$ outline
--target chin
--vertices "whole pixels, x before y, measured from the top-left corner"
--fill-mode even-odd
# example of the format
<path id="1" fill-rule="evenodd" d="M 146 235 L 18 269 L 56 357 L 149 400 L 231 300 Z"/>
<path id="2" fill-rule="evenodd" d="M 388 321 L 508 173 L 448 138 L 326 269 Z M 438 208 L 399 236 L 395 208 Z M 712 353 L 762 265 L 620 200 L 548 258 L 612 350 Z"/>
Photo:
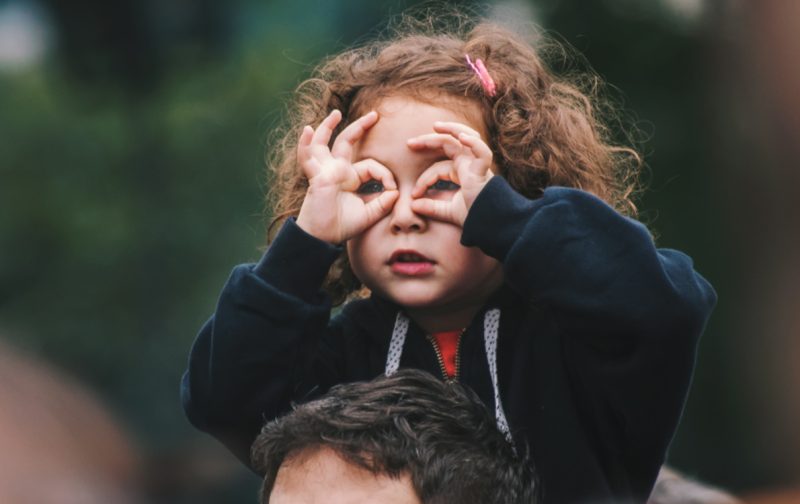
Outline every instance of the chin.
<path id="1" fill-rule="evenodd" d="M 391 300 L 405 308 L 410 308 L 415 309 L 429 307 L 433 305 L 435 300 L 429 296 L 424 297 L 416 296 L 407 296 L 402 298 L 394 297 L 390 297 Z"/>
<path id="2" fill-rule="evenodd" d="M 376 293 L 383 297 L 388 299 L 395 303 L 408 308 L 419 308 L 431 306 L 440 298 L 439 294 L 431 289 L 425 287 L 417 289 L 410 289 L 399 292 L 389 292 L 379 289 L 371 289 Z"/>

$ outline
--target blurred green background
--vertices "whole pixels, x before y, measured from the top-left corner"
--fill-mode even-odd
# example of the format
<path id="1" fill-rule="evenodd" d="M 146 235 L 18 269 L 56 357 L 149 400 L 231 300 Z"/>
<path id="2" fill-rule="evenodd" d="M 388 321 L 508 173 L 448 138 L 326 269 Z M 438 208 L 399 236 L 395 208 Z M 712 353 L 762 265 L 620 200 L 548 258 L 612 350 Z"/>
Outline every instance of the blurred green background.
<path id="1" fill-rule="evenodd" d="M 194 334 L 212 311 L 220 288 L 234 264 L 257 259 L 265 241 L 264 158 L 268 134 L 280 118 L 282 104 L 319 58 L 343 48 L 415 2 L 333 1 L 198 1 L 0 0 L 0 339 L 75 378 L 107 406 L 132 439 L 144 462 L 146 495 L 151 502 L 253 502 L 258 481 L 194 431 L 183 418 L 177 388 Z M 645 137 L 647 191 L 640 204 L 644 218 L 658 234 L 660 245 L 686 251 L 719 292 L 720 303 L 700 347 L 698 371 L 686 413 L 669 458 L 683 472 L 743 494 L 800 484 L 800 397 L 798 292 L 800 264 L 797 162 L 800 158 L 800 105 L 797 101 L 800 11 L 788 3 L 699 0 L 634 1 L 522 0 L 470 5 L 495 18 L 534 22 L 574 46 L 614 88 Z M 219 466 L 197 468 L 196 462 L 218 457 Z"/>

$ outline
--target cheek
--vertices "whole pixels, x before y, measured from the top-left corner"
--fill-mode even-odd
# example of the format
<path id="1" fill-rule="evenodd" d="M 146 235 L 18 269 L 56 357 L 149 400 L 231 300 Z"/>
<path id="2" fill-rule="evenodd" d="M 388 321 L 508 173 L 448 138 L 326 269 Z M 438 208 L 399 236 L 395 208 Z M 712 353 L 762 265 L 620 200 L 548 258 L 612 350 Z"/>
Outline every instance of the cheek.
<path id="1" fill-rule="evenodd" d="M 469 248 L 461 256 L 461 267 L 464 272 L 479 277 L 484 277 L 493 273 L 501 268 L 499 261 L 486 255 L 478 249 L 474 248 Z"/>
<path id="2" fill-rule="evenodd" d="M 351 268 L 356 269 L 360 261 L 360 256 L 359 245 L 356 239 L 352 239 L 347 242 L 346 247 L 346 251 Z"/>
<path id="3" fill-rule="evenodd" d="M 346 249 L 350 266 L 353 272 L 359 279 L 363 281 L 363 276 L 365 271 L 365 267 L 369 264 L 369 258 L 367 252 L 369 248 L 368 244 L 362 235 L 351 239 L 347 242 Z"/>
<path id="4" fill-rule="evenodd" d="M 429 234 L 433 240 L 449 250 L 453 251 L 457 250 L 460 255 L 465 254 L 470 250 L 460 244 L 463 229 L 459 226 L 453 224 L 436 221 L 429 221 Z"/>

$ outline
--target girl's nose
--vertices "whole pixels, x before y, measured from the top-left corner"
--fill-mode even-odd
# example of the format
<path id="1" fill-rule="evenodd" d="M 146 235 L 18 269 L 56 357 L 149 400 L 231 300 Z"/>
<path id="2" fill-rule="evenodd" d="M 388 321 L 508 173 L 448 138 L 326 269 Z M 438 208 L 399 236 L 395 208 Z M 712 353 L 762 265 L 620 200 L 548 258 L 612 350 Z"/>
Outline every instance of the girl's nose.
<path id="1" fill-rule="evenodd" d="M 390 223 L 392 232 L 396 233 L 409 232 L 419 232 L 425 230 L 427 226 L 427 220 L 422 216 L 413 211 L 411 207 L 411 203 L 412 199 L 410 191 L 402 191 L 392 210 Z"/>

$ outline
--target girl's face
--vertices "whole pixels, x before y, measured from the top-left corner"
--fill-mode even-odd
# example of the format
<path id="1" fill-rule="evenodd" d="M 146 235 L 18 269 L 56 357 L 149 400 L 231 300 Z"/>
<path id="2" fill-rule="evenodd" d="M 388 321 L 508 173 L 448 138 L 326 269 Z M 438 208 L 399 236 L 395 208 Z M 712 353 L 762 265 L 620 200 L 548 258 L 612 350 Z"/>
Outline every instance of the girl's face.
<path id="1" fill-rule="evenodd" d="M 419 176 L 436 162 L 449 162 L 441 150 L 411 150 L 406 143 L 410 138 L 433 132 L 434 121 L 456 121 L 471 127 L 485 135 L 485 124 L 474 119 L 481 117 L 477 104 L 455 99 L 443 99 L 443 106 L 436 106 L 403 97 L 389 97 L 380 102 L 376 108 L 381 117 L 356 148 L 356 160 L 372 159 L 385 166 L 392 172 L 399 191 L 399 196 L 391 212 L 362 234 L 348 241 L 347 246 L 350 263 L 355 274 L 372 291 L 405 307 L 413 317 L 414 309 L 445 314 L 449 312 L 476 312 L 490 294 L 503 282 L 502 264 L 473 247 L 467 248 L 460 244 L 462 228 L 456 225 L 431 219 L 411 210 L 411 194 Z M 451 199 L 459 187 L 445 180 L 428 188 L 427 198 Z M 362 186 L 361 197 L 368 198 L 381 187 L 376 181 L 371 187 Z"/>

